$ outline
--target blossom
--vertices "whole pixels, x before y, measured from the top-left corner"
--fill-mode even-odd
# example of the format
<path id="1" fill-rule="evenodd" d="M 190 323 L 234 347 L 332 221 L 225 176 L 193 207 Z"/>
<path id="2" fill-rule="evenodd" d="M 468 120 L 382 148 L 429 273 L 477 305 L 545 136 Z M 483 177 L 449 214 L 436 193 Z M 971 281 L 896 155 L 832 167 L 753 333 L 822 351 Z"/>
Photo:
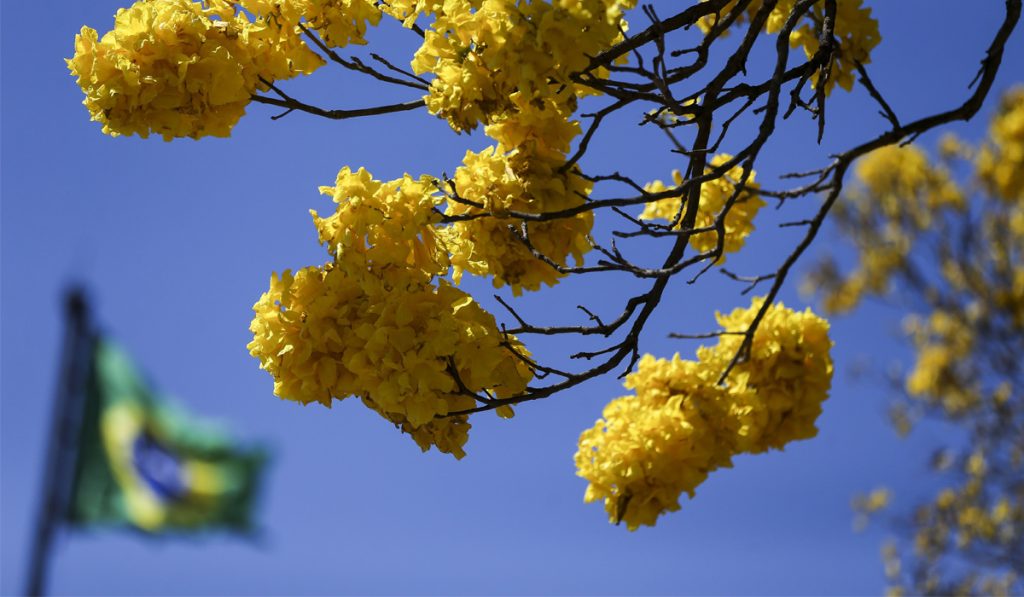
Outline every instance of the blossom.
<path id="1" fill-rule="evenodd" d="M 571 75 L 586 69 L 591 58 L 620 39 L 625 25 L 621 12 L 635 4 L 635 0 L 577 0 L 552 3 L 540 0 L 512 3 L 505 0 L 448 0 L 438 7 L 436 3 L 427 3 L 424 8 L 434 11 L 435 18 L 412 62 L 414 73 L 434 75 L 426 101 L 429 111 L 446 119 L 455 130 L 466 131 L 514 109 L 512 97 L 517 94 L 529 101 L 552 100 L 562 105 L 573 106 L 577 95 L 588 93 L 572 81 Z M 408 22 L 415 8 L 400 2 L 396 15 Z"/>
<path id="2" fill-rule="evenodd" d="M 1024 87 L 1018 86 L 1005 94 L 998 113 L 990 124 L 990 143 L 984 146 L 979 153 L 977 160 L 977 174 L 979 179 L 997 196 L 1009 202 L 1024 203 Z"/>
<path id="3" fill-rule="evenodd" d="M 808 309 L 801 312 L 788 309 L 780 302 L 771 305 L 764 314 L 750 343 L 749 357 L 736 365 L 728 381 L 731 395 L 739 397 L 731 415 L 744 423 L 736 444 L 743 452 L 757 453 L 772 449 L 781 449 L 788 442 L 812 438 L 817 434 L 816 421 L 830 389 L 833 366 L 830 354 L 832 343 L 828 335 L 829 323 Z M 699 349 L 699 361 L 718 364 L 719 371 L 740 349 L 744 337 L 737 332 L 746 332 L 763 303 L 762 298 L 755 298 L 750 308 L 737 308 L 732 313 L 715 315 L 725 333 L 715 347 Z"/>
<path id="4" fill-rule="evenodd" d="M 130 7 L 116 12 L 114 29 L 100 37 L 94 29 L 83 27 L 75 42 L 75 55 L 66 62 L 86 96 L 84 102 L 94 120 L 102 123 L 104 132 L 111 135 L 158 134 L 167 140 L 177 137 L 227 136 L 244 111 L 254 92 L 266 88 L 266 82 L 312 72 L 323 62 L 302 43 L 282 44 L 276 28 L 266 21 L 252 21 L 225 2 L 212 2 L 208 5 L 186 0 L 140 0 Z"/>
<path id="5" fill-rule="evenodd" d="M 491 275 L 496 288 L 508 284 L 517 296 L 523 289 L 536 290 L 543 284 L 553 286 L 561 276 L 552 263 L 566 267 L 570 256 L 579 264 L 590 247 L 587 237 L 594 221 L 590 211 L 556 219 L 524 222 L 508 215 L 511 211 L 540 214 L 573 208 L 582 205 L 591 188 L 591 183 L 574 172 L 560 172 L 562 162 L 530 158 L 529 153 L 503 153 L 495 146 L 478 153 L 467 152 L 462 165 L 455 173 L 454 185 L 457 198 L 450 199 L 445 213 L 450 216 L 472 215 L 477 217 L 456 222 L 441 233 L 451 257 L 455 281 L 459 280 L 463 271 L 478 275 Z M 552 264 L 536 256 L 534 251 L 546 257 Z"/>
<path id="6" fill-rule="evenodd" d="M 344 47 L 351 44 L 362 45 L 366 43 L 365 36 L 368 26 L 377 26 L 382 16 L 382 11 L 370 0 L 237 0 L 238 4 L 246 10 L 256 15 L 262 20 L 277 25 L 280 29 L 283 37 L 290 37 L 299 42 L 302 32 L 299 23 L 304 21 L 303 26 L 318 33 L 323 43 L 329 47 Z"/>
<path id="7" fill-rule="evenodd" d="M 254 306 L 253 339 L 248 348 L 275 380 L 274 394 L 304 404 L 315 402 L 330 406 L 333 400 L 359 395 L 363 403 L 410 435 L 425 450 L 432 446 L 461 458 L 470 425 L 464 411 L 476 406 L 474 395 L 485 393 L 500 399 L 521 395 L 532 376 L 528 352 L 516 338 L 500 331 L 493 317 L 470 296 L 439 276 L 447 271 L 446 254 L 439 249 L 434 226 L 438 217 L 436 192 L 426 179 L 375 180 L 367 171 L 340 170 L 334 186 L 320 189 L 336 201 L 335 213 L 323 218 L 314 212 L 314 224 L 333 261 L 272 277 L 269 289 Z M 507 408 L 499 415 L 512 416 Z"/>
<path id="8" fill-rule="evenodd" d="M 838 44 L 828 68 L 829 74 L 824 91 L 829 94 L 837 84 L 846 91 L 852 90 L 857 63 L 866 64 L 871 62 L 871 52 L 881 41 L 877 21 L 872 15 L 872 9 L 863 6 L 863 0 L 844 0 L 836 3 L 836 11 L 833 34 Z M 789 42 L 792 47 L 801 47 L 808 59 L 816 54 L 820 45 L 820 28 L 825 16 L 824 3 L 814 3 L 791 31 Z M 765 21 L 765 31 L 771 35 L 781 32 L 797 4 L 796 0 L 780 0 Z M 698 21 L 698 25 L 703 32 L 708 33 L 724 15 L 730 14 L 736 7 L 736 0 L 731 0 L 719 11 Z M 754 0 L 748 4 L 745 10 L 733 21 L 732 27 L 749 22 L 761 10 L 763 3 L 759 0 Z M 819 86 L 819 76 L 816 72 L 811 79 L 815 86 Z"/>
<path id="9" fill-rule="evenodd" d="M 351 44 L 362 45 L 367 43 L 365 37 L 368 26 L 376 26 L 380 21 L 382 13 L 375 3 L 369 0 L 309 0 L 307 9 L 303 14 L 311 28 L 317 31 L 326 45 L 333 47 L 343 47 Z"/>
<path id="10" fill-rule="evenodd" d="M 364 167 L 355 172 L 346 166 L 337 174 L 335 186 L 320 186 L 320 193 L 331 196 L 336 205 L 334 213 L 321 218 L 316 211 L 311 211 L 320 243 L 327 246 L 329 254 L 336 257 L 336 264 L 350 275 L 358 276 L 369 267 L 377 270 L 386 277 L 391 272 L 424 281 L 447 272 L 448 264 L 447 256 L 438 245 L 437 232 L 433 226 L 440 220 L 441 214 L 435 209 L 440 201 L 431 179 L 427 177 L 415 179 L 408 175 L 386 183 L 375 179 Z M 388 271 L 387 265 L 399 266 Z"/>
<path id="11" fill-rule="evenodd" d="M 714 250 L 721 239 L 723 253 L 736 252 L 744 246 L 746 237 L 754 230 L 753 220 L 765 202 L 757 193 L 759 186 L 755 181 L 756 172 L 751 170 L 742 190 L 737 195 L 736 186 L 743 177 L 743 168 L 737 164 L 725 172 L 723 176 L 703 183 L 701 187 L 700 200 L 693 229 L 712 228 L 729 201 L 733 201 L 724 217 L 724 226 L 722 235 L 712 230 L 692 234 L 689 238 L 690 245 L 699 252 L 708 252 Z M 660 219 L 675 223 L 674 228 L 680 229 L 682 198 L 674 197 L 647 203 L 639 218 L 647 220 Z M 733 159 L 730 154 L 719 154 L 712 158 L 706 172 Z M 659 193 L 668 189 L 659 179 L 645 186 L 645 190 L 650 193 Z M 672 173 L 676 186 L 684 183 L 681 173 L 677 170 Z M 718 260 L 724 263 L 724 257 Z"/>
<path id="12" fill-rule="evenodd" d="M 698 348 L 696 361 L 644 356 L 624 385 L 636 393 L 615 399 L 604 409 L 603 417 L 581 435 L 575 459 L 578 475 L 589 481 L 584 500 L 590 502 L 603 499 L 611 522 L 625 522 L 630 530 L 655 523 L 660 514 L 679 509 L 678 499 L 684 491 L 692 498 L 696 488 L 713 470 L 730 466 L 735 455 L 783 448 L 788 442 L 810 438 L 817 434 L 816 421 L 830 389 L 832 369 L 828 323 L 808 310 L 798 313 L 777 302 L 767 309 L 751 341 L 749 358 L 737 363 L 724 386 L 717 381 L 739 349 L 745 334 L 764 303 L 759 297 L 749 307 L 716 316 L 723 331 L 717 346 Z"/>
<path id="13" fill-rule="evenodd" d="M 581 435 L 576 456 L 577 474 L 590 480 L 584 499 L 587 503 L 602 499 L 612 522 L 624 521 L 631 531 L 642 525 L 654 525 L 658 516 L 664 512 L 679 510 L 678 498 L 683 491 L 692 496 L 696 487 L 706 479 L 709 471 L 721 464 L 715 440 L 694 404 L 677 394 L 660 407 L 652 408 L 639 396 L 626 396 L 614 400 L 605 407 L 602 419 Z"/>
<path id="14" fill-rule="evenodd" d="M 906 261 L 911 254 L 917 236 L 930 230 L 942 216 L 943 212 L 965 210 L 966 202 L 964 192 L 952 179 L 950 172 L 943 164 L 930 164 L 927 155 L 919 148 L 911 146 L 891 146 L 882 147 L 863 157 L 854 168 L 857 183 L 836 206 L 837 218 L 855 218 L 859 232 L 872 237 L 860 253 L 858 267 L 840 282 L 834 284 L 826 283 L 825 308 L 832 312 L 844 312 L 855 307 L 865 295 L 883 293 L 888 289 L 890 278 Z M 952 282 L 957 278 L 956 270 L 946 270 Z"/>

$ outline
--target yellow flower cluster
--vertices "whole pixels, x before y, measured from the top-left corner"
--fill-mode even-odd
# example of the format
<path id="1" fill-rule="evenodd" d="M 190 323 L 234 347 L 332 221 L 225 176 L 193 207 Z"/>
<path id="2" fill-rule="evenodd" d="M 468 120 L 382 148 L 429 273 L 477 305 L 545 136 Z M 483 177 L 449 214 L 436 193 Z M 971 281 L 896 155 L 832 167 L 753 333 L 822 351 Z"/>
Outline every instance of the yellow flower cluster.
<path id="1" fill-rule="evenodd" d="M 991 471 L 984 451 L 976 450 L 962 459 L 964 482 L 941 489 L 930 501 L 917 509 L 915 516 L 914 553 L 925 566 L 919 566 L 913 587 L 908 587 L 913 593 L 1011 595 L 1019 594 L 1020 577 L 1012 570 L 1006 571 L 1003 566 L 993 566 L 993 570 L 977 570 L 958 578 L 945 576 L 948 566 L 945 557 L 952 553 L 960 552 L 966 555 L 972 546 L 980 544 L 983 549 L 981 553 L 992 554 L 987 546 L 1012 546 L 1017 544 L 1024 529 L 1024 497 L 1012 487 L 1001 487 L 988 481 Z M 887 576 L 901 588 L 900 567 L 887 565 Z M 1013 468 L 1005 472 L 1019 477 L 1021 462 L 1009 463 Z M 886 556 L 889 561 L 898 561 L 894 546 Z"/>
<path id="2" fill-rule="evenodd" d="M 392 13 L 408 22 L 418 10 L 434 12 L 435 18 L 412 62 L 416 74 L 431 73 L 435 74 L 426 101 L 430 112 L 446 119 L 456 131 L 470 130 L 515 107 L 509 98 L 519 93 L 529 102 L 553 99 L 560 105 L 574 107 L 576 94 L 584 93 L 571 81 L 571 75 L 586 68 L 591 58 L 610 46 L 621 37 L 622 11 L 633 6 L 636 0 L 561 0 L 554 2 L 539 0 L 447 0 L 442 3 L 429 1 L 421 6 L 403 1 Z"/>
<path id="3" fill-rule="evenodd" d="M 791 441 L 813 438 L 818 433 L 814 424 L 821 412 L 821 403 L 828 397 L 833 369 L 830 353 L 832 343 L 828 337 L 829 323 L 808 309 L 800 313 L 787 308 L 780 302 L 770 307 L 761 321 L 752 341 L 748 360 L 737 365 L 729 377 L 730 393 L 737 397 L 731 414 L 740 424 L 737 430 L 737 444 L 742 452 L 759 453 L 773 448 L 778 450 Z M 728 315 L 717 315 L 719 324 L 729 335 L 723 336 L 716 347 L 698 350 L 699 361 L 709 363 L 717 361 L 720 372 L 741 347 L 742 337 L 738 333 L 748 330 L 762 303 L 763 299 L 755 299 L 749 309 L 736 309 Z"/>
<path id="4" fill-rule="evenodd" d="M 855 62 L 866 64 L 870 62 L 870 53 L 881 40 L 877 20 L 871 16 L 871 8 L 863 8 L 863 0 L 843 0 L 838 2 L 834 33 L 839 45 L 833 59 L 830 75 L 825 88 L 826 93 L 830 93 L 837 84 L 847 91 L 851 90 L 855 80 Z M 814 3 L 805 15 L 803 21 L 793 29 L 789 42 L 792 47 L 801 47 L 809 59 L 819 50 L 820 28 L 825 16 L 824 3 Z M 797 0 L 780 0 L 772 11 L 765 24 L 766 33 L 773 34 L 780 32 L 797 4 Z M 719 19 L 733 10 L 737 2 L 733 0 L 726 4 L 719 13 L 700 20 L 698 25 L 706 34 Z M 733 26 L 748 22 L 762 7 L 762 0 L 755 0 L 747 6 L 745 13 L 734 21 Z M 812 76 L 812 82 L 817 86 L 818 74 Z"/>
<path id="5" fill-rule="evenodd" d="M 765 202 L 757 193 L 759 186 L 755 181 L 756 172 L 752 170 L 742 191 L 730 208 L 724 219 L 723 253 L 731 253 L 742 249 L 746 238 L 754 229 L 753 220 Z M 712 227 L 729 200 L 736 191 L 736 183 L 742 178 L 743 168 L 738 165 L 727 171 L 723 177 L 702 184 L 697 216 L 694 225 L 695 229 Z M 639 218 L 648 220 L 661 219 L 676 223 L 681 216 L 681 198 L 668 198 L 646 204 Z M 690 235 L 689 243 L 696 251 L 707 252 L 716 248 L 719 238 L 715 230 Z M 728 154 L 720 154 L 713 157 L 707 170 L 722 165 L 733 158 Z M 659 179 L 645 186 L 645 190 L 652 193 L 664 192 L 667 188 Z M 681 173 L 675 169 L 672 174 L 676 186 L 683 183 Z M 722 256 L 718 262 L 725 262 Z M 675 228 L 680 228 L 677 222 Z"/>
<path id="6" fill-rule="evenodd" d="M 281 24 L 283 30 L 295 37 L 302 31 L 296 26 L 304 19 L 306 27 L 317 31 L 324 43 L 332 47 L 342 47 L 352 44 L 366 44 L 365 35 L 368 25 L 375 26 L 379 23 L 382 15 L 381 10 L 370 0 L 237 0 L 239 5 L 266 20 Z"/>
<path id="7" fill-rule="evenodd" d="M 364 169 L 353 173 L 347 168 L 340 172 L 335 186 L 320 189 L 337 201 L 336 213 L 324 219 L 313 213 L 320 238 L 335 259 L 330 263 L 272 277 L 270 289 L 255 305 L 250 352 L 275 379 L 275 395 L 303 403 L 318 402 L 330 406 L 332 399 L 358 395 L 365 404 L 407 432 L 425 451 L 432 445 L 461 459 L 470 424 L 466 415 L 445 416 L 475 406 L 472 394 L 486 392 L 500 398 L 522 393 L 533 374 L 524 359 L 529 355 L 516 339 L 500 332 L 494 319 L 467 294 L 436 277 L 447 270 L 446 255 L 439 247 L 432 225 L 439 218 L 437 193 L 429 181 L 407 177 L 389 182 L 376 181 Z M 498 414 L 511 417 L 510 408 Z"/>
<path id="8" fill-rule="evenodd" d="M 871 152 L 857 163 L 855 174 L 860 186 L 850 191 L 836 207 L 837 218 L 849 218 L 855 221 L 860 233 L 872 235 L 872 239 L 862 247 L 857 268 L 838 284 L 826 285 L 825 308 L 831 312 L 845 312 L 856 306 L 865 294 L 886 292 L 893 272 L 903 264 L 909 255 L 918 234 L 930 230 L 943 209 L 959 211 L 966 207 L 964 193 L 952 179 L 950 173 L 944 166 L 931 164 L 923 151 L 915 146 L 900 147 L 892 145 Z"/>
<path id="9" fill-rule="evenodd" d="M 1009 202 L 1024 203 L 1024 86 L 1018 86 L 1004 95 L 999 112 L 990 124 L 990 134 L 991 144 L 982 148 L 977 158 L 977 173 L 979 178 L 993 194 Z"/>
<path id="10" fill-rule="evenodd" d="M 560 163 L 525 159 L 521 153 L 503 154 L 496 148 L 489 148 L 479 153 L 467 152 L 463 165 L 455 172 L 455 186 L 461 198 L 479 204 L 481 208 L 450 200 L 446 213 L 450 215 L 481 214 L 478 218 L 456 223 L 443 232 L 451 257 L 456 282 L 465 270 L 475 275 L 491 275 L 496 288 L 508 284 L 517 296 L 524 290 L 538 290 L 542 283 L 553 287 L 562 276 L 552 265 L 535 256 L 530 247 L 559 265 L 566 265 L 570 254 L 578 264 L 590 247 L 586 240 L 593 223 L 592 213 L 586 212 L 570 217 L 537 222 L 528 222 L 505 216 L 510 210 L 533 213 L 541 213 L 574 207 L 583 203 L 591 188 L 590 182 L 572 172 L 562 173 L 558 171 Z M 523 242 L 522 235 L 531 243 L 529 247 Z"/>
<path id="11" fill-rule="evenodd" d="M 84 101 L 94 120 L 102 123 L 104 132 L 111 135 L 158 134 L 167 140 L 177 137 L 227 136 L 244 111 L 254 91 L 266 88 L 261 79 L 271 81 L 313 72 L 323 61 L 295 36 L 282 35 L 280 26 L 269 20 L 250 21 L 244 13 L 237 13 L 230 3 L 219 1 L 204 4 L 187 0 L 140 0 L 129 8 L 118 10 L 113 29 L 101 38 L 95 30 L 84 26 L 75 41 L 75 55 L 66 62 L 86 96 Z"/>
<path id="12" fill-rule="evenodd" d="M 941 401 L 941 406 L 948 413 L 955 416 L 979 405 L 978 387 L 963 387 L 959 380 L 961 376 L 959 370 L 967 361 L 975 346 L 973 330 L 977 322 L 971 320 L 978 315 L 977 311 L 953 314 L 943 310 L 934 310 L 925 322 L 916 317 L 909 317 L 905 325 L 918 353 L 914 368 L 907 376 L 905 386 L 908 394 L 920 400 Z"/>
<path id="13" fill-rule="evenodd" d="M 871 8 L 863 8 L 863 0 L 844 0 L 837 3 L 837 10 L 834 34 L 839 43 L 837 51 L 833 58 L 830 75 L 825 87 L 826 93 L 830 93 L 836 84 L 847 91 L 851 91 L 856 77 L 856 63 L 866 64 L 870 62 L 870 54 L 881 40 L 877 20 L 871 16 Z M 809 12 L 811 23 L 806 22 L 795 31 L 791 39 L 791 45 L 803 47 L 806 57 L 810 58 L 819 50 L 819 37 L 816 24 L 824 20 L 824 3 L 815 3 Z M 814 84 L 818 86 L 818 74 L 811 79 Z"/>
<path id="14" fill-rule="evenodd" d="M 872 516 L 885 509 L 889 506 L 892 498 L 892 492 L 887 488 L 881 487 L 876 489 L 865 495 L 856 495 L 851 502 L 851 506 L 856 513 L 856 517 L 854 521 L 854 530 L 859 531 L 864 529 Z"/>
<path id="15" fill-rule="evenodd" d="M 754 336 L 749 358 L 736 366 L 724 387 L 716 382 L 741 345 L 742 338 L 764 301 L 757 297 L 749 308 L 716 315 L 724 333 L 716 346 L 699 348 L 696 361 L 658 359 L 646 354 L 624 384 L 636 394 L 615 399 L 603 410 L 603 418 L 581 434 L 575 460 L 578 474 L 589 482 L 584 499 L 587 503 L 603 499 L 611 522 L 625 521 L 630 530 L 655 523 L 660 514 L 679 509 L 678 498 L 684 491 L 692 497 L 697 486 L 715 469 L 730 466 L 733 455 L 779 449 L 789 442 L 813 437 L 817 432 L 815 423 L 830 389 L 832 369 L 828 323 L 808 310 L 798 313 L 777 302 L 768 309 Z"/>
<path id="16" fill-rule="evenodd" d="M 678 498 L 685 491 L 692 496 L 695 488 L 704 481 L 711 470 L 730 465 L 729 455 L 703 415 L 698 401 L 683 394 L 644 394 L 640 379 L 636 381 L 638 395 L 617 398 L 605 407 L 602 419 L 592 428 L 583 432 L 575 458 L 578 475 L 590 481 L 583 500 L 588 503 L 603 499 L 611 522 L 625 521 L 630 531 L 645 525 L 653 526 L 661 513 L 679 509 Z M 658 361 L 646 354 L 634 376 L 649 376 L 648 368 Z M 683 367 L 677 357 L 671 364 Z"/>
<path id="17" fill-rule="evenodd" d="M 298 25 L 304 20 L 309 28 L 317 31 L 326 45 L 340 47 L 351 43 L 364 44 L 367 25 L 377 25 L 383 13 L 369 0 L 255 0 L 194 2 L 189 0 L 140 0 L 129 8 L 117 11 L 114 28 L 101 38 L 96 31 L 85 26 L 77 37 L 75 54 L 67 63 L 85 93 L 85 102 L 94 120 L 102 122 L 104 132 L 115 136 L 160 134 L 166 140 L 179 137 L 227 136 L 243 114 L 254 92 L 267 89 L 267 83 L 310 73 L 323 65 L 323 59 L 306 45 Z"/>
<path id="18" fill-rule="evenodd" d="M 442 10 L 444 0 L 390 0 L 378 4 L 378 8 L 384 13 L 402 22 L 403 26 L 411 28 L 421 14 L 436 14 Z"/>
<path id="19" fill-rule="evenodd" d="M 539 221 L 525 221 L 509 216 L 510 212 L 541 214 L 577 207 L 585 203 L 593 185 L 574 169 L 563 171 L 572 139 L 580 132 L 579 124 L 552 99 L 529 103 L 523 93 L 516 93 L 509 99 L 516 108 L 497 117 L 484 130 L 499 143 L 478 153 L 468 152 L 453 178 L 458 198 L 449 199 L 446 214 L 453 216 L 475 216 L 471 219 L 457 221 L 442 232 L 451 257 L 454 279 L 458 282 L 464 270 L 476 275 L 491 275 L 496 288 L 508 284 L 516 296 L 524 290 L 538 290 L 543 283 L 553 287 L 563 275 L 551 265 L 567 266 L 570 255 L 578 265 L 590 247 L 587 237 L 593 225 L 593 214 L 588 211 L 571 216 Z M 542 255 L 549 263 L 535 255 L 534 251 Z"/>
<path id="20" fill-rule="evenodd" d="M 368 270 L 375 270 L 385 276 L 398 276 L 388 280 L 396 287 L 408 278 L 421 282 L 428 282 L 435 276 L 444 274 L 447 269 L 446 255 L 438 245 L 433 224 L 440 220 L 436 190 L 429 176 L 415 179 L 407 175 L 400 179 L 384 182 L 375 180 L 364 167 L 355 172 L 346 167 L 339 171 L 335 186 L 320 186 L 320 193 L 331 196 L 336 205 L 334 213 L 323 219 L 315 211 L 311 211 L 321 244 L 325 245 L 346 274 L 355 277 Z"/>
<path id="21" fill-rule="evenodd" d="M 310 11 L 305 14 L 311 27 L 316 30 L 328 46 L 341 47 L 351 44 L 366 44 L 365 36 L 368 25 L 375 26 L 381 21 L 381 10 L 370 0 L 312 0 L 310 4 Z"/>
<path id="22" fill-rule="evenodd" d="M 890 145 L 877 149 L 864 157 L 856 164 L 855 173 L 858 180 L 879 204 L 879 208 L 886 217 L 896 219 L 908 219 L 915 229 L 929 228 L 936 211 L 947 207 L 962 208 L 965 204 L 963 193 L 952 180 L 949 172 L 943 168 L 936 168 L 931 165 L 926 154 L 918 147 L 912 145 L 904 146 Z"/>

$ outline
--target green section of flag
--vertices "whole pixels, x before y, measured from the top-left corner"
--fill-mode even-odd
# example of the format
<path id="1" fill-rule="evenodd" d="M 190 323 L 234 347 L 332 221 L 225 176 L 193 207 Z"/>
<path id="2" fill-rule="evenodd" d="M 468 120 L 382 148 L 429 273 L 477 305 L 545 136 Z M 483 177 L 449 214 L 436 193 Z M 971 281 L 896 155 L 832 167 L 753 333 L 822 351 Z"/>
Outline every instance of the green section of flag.
<path id="1" fill-rule="evenodd" d="M 96 341 L 79 441 L 78 458 L 68 512 L 70 523 L 81 525 L 129 525 L 148 532 L 203 530 L 218 527 L 242 531 L 251 530 L 251 511 L 266 458 L 263 451 L 239 446 L 219 429 L 209 423 L 197 420 L 154 393 L 126 354 L 107 342 Z"/>

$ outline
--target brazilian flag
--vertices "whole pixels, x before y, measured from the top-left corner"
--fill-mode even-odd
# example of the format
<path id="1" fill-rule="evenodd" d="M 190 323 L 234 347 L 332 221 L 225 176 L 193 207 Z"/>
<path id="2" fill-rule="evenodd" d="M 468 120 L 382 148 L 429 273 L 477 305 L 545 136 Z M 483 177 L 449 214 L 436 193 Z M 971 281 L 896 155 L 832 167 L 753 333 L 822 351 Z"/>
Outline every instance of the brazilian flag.
<path id="1" fill-rule="evenodd" d="M 261 448 L 242 448 L 211 424 L 197 420 L 154 393 L 126 354 L 105 340 L 95 341 L 80 433 L 74 479 L 67 512 L 70 523 L 81 526 L 104 525 L 125 525 L 152 533 L 222 528 L 238 531 L 252 531 L 251 515 L 266 457 Z"/>

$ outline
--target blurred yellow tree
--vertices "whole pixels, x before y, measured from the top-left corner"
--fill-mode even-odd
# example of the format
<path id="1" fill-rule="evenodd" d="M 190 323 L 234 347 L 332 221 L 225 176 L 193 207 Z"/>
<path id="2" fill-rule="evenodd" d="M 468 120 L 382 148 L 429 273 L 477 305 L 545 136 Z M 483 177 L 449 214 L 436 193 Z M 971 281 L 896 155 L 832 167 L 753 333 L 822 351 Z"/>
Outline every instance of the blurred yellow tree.
<path id="1" fill-rule="evenodd" d="M 902 396 L 892 405 L 892 422 L 904 436 L 922 419 L 938 419 L 959 429 L 935 455 L 930 465 L 943 486 L 928 502 L 919 504 L 910 519 L 909 549 L 901 541 L 885 546 L 886 569 L 896 592 L 916 594 L 1021 594 L 1024 590 L 1024 254 L 1024 86 L 1008 91 L 991 123 L 987 140 L 975 147 L 951 135 L 942 138 L 934 160 L 916 145 L 886 147 L 865 157 L 855 168 L 856 184 L 835 207 L 832 221 L 857 249 L 857 266 L 844 272 L 834 261 L 823 261 L 810 278 L 811 286 L 822 292 L 825 310 L 838 314 L 855 308 L 865 297 L 879 297 L 911 311 L 905 322 L 906 335 L 917 357 L 902 379 Z M 879 494 L 857 504 L 870 511 L 884 503 Z"/>

